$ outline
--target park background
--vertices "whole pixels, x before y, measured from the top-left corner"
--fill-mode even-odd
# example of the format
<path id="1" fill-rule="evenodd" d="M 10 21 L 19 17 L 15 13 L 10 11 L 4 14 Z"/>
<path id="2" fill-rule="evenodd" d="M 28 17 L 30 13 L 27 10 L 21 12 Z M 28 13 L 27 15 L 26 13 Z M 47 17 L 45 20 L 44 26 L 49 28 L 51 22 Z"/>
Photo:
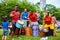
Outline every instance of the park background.
<path id="1" fill-rule="evenodd" d="M 30 1 L 26 0 L 0 0 L 0 25 L 2 21 L 2 16 L 7 15 L 8 16 L 8 20 L 11 21 L 10 14 L 10 13 L 14 8 L 15 5 L 18 5 L 19 7 L 19 11 L 22 12 L 24 11 L 24 8 L 27 8 L 28 13 L 31 9 L 32 10 L 35 12 L 38 11 L 40 14 L 40 22 L 42 25 L 42 21 L 43 17 L 45 11 L 48 10 L 49 11 L 51 15 L 55 14 L 58 21 L 59 19 L 60 21 L 60 7 L 56 7 L 56 5 L 50 4 L 46 4 L 46 5 L 41 11 L 40 6 L 40 2 L 39 1 L 37 2 L 34 0 L 35 1 L 29 0 Z M 29 37 L 25 36 L 21 36 L 21 40 L 39 40 L 41 38 L 39 37 L 32 37 L 34 36 Z M 60 40 L 60 30 L 58 29 L 57 28 L 57 33 L 59 37 L 58 38 L 58 39 L 54 37 L 50 37 L 49 40 Z M 2 30 L 0 28 L 0 40 L 1 40 L 2 34 Z M 10 36 L 8 36 L 8 39 L 11 40 L 13 38 Z M 15 40 L 19 39 L 18 40 L 20 39 L 17 38 L 15 38 Z M 59 0 L 57 0 L 57 1 L 58 1 Z M 33 2 L 34 2 L 34 3 L 33 4 Z"/>

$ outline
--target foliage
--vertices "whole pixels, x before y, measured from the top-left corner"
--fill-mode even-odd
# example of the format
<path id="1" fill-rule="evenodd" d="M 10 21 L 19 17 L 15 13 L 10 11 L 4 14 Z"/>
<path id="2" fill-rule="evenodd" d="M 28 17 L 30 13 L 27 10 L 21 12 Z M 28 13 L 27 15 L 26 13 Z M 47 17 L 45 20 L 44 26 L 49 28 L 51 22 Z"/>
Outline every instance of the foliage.
<path id="1" fill-rule="evenodd" d="M 55 6 L 51 4 L 48 4 L 47 3 L 46 8 L 50 13 L 51 14 L 53 15 L 54 13 L 56 16 L 57 20 L 60 20 L 60 13 L 59 15 L 60 11 L 60 8 L 56 8 Z"/>
<path id="2" fill-rule="evenodd" d="M 39 10 L 40 6 L 40 2 L 39 2 L 35 4 Z"/>
<path id="3" fill-rule="evenodd" d="M 2 19 L 2 16 L 7 15 L 8 16 L 8 19 L 10 21 L 11 19 L 9 15 L 11 11 L 14 10 L 14 6 L 17 5 L 19 6 L 19 11 L 22 12 L 24 11 L 24 8 L 27 8 L 27 11 L 33 10 L 33 11 L 36 11 L 36 6 L 34 4 L 30 4 L 29 2 L 26 1 L 18 1 L 18 0 L 5 0 L 0 3 L 0 21 Z M 0 22 L 1 22 L 1 21 Z"/>
<path id="4" fill-rule="evenodd" d="M 60 8 L 57 8 L 54 14 L 56 15 L 57 20 L 60 20 Z"/>

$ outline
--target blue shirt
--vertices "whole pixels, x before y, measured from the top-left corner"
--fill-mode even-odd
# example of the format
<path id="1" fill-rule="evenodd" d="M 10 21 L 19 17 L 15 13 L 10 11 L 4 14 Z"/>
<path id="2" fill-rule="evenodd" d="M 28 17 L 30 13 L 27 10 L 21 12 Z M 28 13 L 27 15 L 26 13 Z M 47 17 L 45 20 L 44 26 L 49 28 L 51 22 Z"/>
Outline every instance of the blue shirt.
<path id="1" fill-rule="evenodd" d="M 27 20 L 28 12 L 22 12 L 22 20 Z"/>
<path id="2" fill-rule="evenodd" d="M 7 31 L 8 30 L 9 22 L 7 21 L 3 22 L 5 21 L 2 22 L 2 27 L 4 31 Z"/>

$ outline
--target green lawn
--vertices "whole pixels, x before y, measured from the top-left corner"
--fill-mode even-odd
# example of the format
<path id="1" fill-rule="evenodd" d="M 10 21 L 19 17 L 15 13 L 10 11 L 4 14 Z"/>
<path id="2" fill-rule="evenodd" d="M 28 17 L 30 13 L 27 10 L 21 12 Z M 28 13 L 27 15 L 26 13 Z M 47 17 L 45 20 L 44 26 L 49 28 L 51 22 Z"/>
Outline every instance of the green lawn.
<path id="1" fill-rule="evenodd" d="M 19 38 L 15 37 L 13 39 L 16 40 L 40 40 L 40 37 L 28 36 L 20 36 Z M 57 38 L 53 36 L 54 37 L 49 37 L 48 40 L 60 40 L 60 30 L 57 30 L 58 38 Z M 0 40 L 1 40 L 2 36 L 2 30 L 0 30 Z M 11 36 L 8 36 L 8 40 L 12 40 L 12 38 Z"/>

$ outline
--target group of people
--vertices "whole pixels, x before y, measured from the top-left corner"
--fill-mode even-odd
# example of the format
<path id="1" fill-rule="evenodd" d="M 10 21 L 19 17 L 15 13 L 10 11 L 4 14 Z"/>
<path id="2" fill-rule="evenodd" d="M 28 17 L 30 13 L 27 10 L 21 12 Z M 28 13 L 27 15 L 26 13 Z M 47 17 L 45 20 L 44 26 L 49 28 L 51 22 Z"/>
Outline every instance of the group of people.
<path id="1" fill-rule="evenodd" d="M 11 34 L 13 38 L 16 34 L 17 36 L 18 37 L 21 32 L 20 29 L 21 31 L 21 27 L 16 27 L 16 24 L 18 20 L 22 21 L 24 23 L 20 23 L 23 24 L 23 27 L 30 27 L 32 30 L 33 26 L 37 26 L 39 29 L 40 19 L 40 14 L 37 12 L 33 12 L 31 9 L 28 13 L 26 8 L 25 10 L 24 8 L 24 12 L 20 13 L 18 9 L 19 9 L 17 5 L 16 5 L 14 10 L 12 12 L 11 10 L 10 16 L 12 19 L 11 24 L 12 22 L 12 28 L 10 28 L 10 32 L 11 30 L 10 34 Z M 51 14 L 50 16 L 48 11 L 47 10 L 43 19 L 43 29 L 41 30 L 46 29 L 50 30 L 49 29 L 52 31 L 52 34 L 49 34 L 52 35 L 54 34 L 55 35 L 56 35 L 56 31 L 54 29 L 54 24 L 57 23 L 57 22 L 55 17 L 51 17 Z M 8 17 L 7 16 L 3 16 L 2 20 L 3 19 L 2 23 L 3 33 L 3 35 L 2 40 L 7 40 L 8 30 L 10 23 L 7 19 Z M 47 33 L 44 35 L 49 36 L 47 35 L 45 35 L 51 33 L 49 32 L 45 32 Z M 53 14 L 53 16 L 54 16 L 54 15 Z M 43 30 L 43 32 L 44 32 L 44 31 Z"/>
<path id="2" fill-rule="evenodd" d="M 10 16 L 12 19 L 11 23 L 8 23 L 10 22 L 6 19 L 9 18 L 7 16 L 3 16 L 2 26 L 3 30 L 3 35 L 2 40 L 7 40 L 8 30 L 10 24 L 12 23 L 12 28 L 10 28 L 10 33 L 12 36 L 13 38 L 15 35 L 19 36 L 21 28 L 22 27 L 16 27 L 16 24 L 19 19 L 20 21 L 24 22 L 23 27 L 28 27 L 32 27 L 32 25 L 38 25 L 39 27 L 39 17 L 40 17 L 37 11 L 37 13 L 36 13 L 31 10 L 28 12 L 27 13 L 27 9 L 24 9 L 24 12 L 20 13 L 19 10 L 18 6 L 16 5 L 14 10 L 12 12 L 11 10 Z M 31 26 L 29 26 L 29 25 L 30 25 Z M 10 25 L 10 27 L 11 27 L 11 26 Z"/>

